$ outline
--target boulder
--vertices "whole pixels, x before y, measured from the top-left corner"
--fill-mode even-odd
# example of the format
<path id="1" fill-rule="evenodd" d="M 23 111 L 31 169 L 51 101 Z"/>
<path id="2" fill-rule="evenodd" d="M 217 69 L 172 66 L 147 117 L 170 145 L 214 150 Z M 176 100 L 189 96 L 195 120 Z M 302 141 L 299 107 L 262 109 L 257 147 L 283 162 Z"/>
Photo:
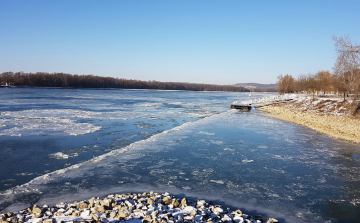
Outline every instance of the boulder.
<path id="1" fill-rule="evenodd" d="M 182 207 L 186 207 L 187 206 L 187 202 L 186 198 L 183 198 L 181 201 L 181 205 Z"/>
<path id="2" fill-rule="evenodd" d="M 36 206 L 38 205 L 35 204 L 32 209 L 32 213 L 36 213 L 34 214 L 38 213 L 42 213 L 43 211 L 44 210 Z"/>
<path id="3" fill-rule="evenodd" d="M 273 218 L 269 218 L 267 222 L 268 223 L 278 223 L 279 221 L 277 219 Z"/>

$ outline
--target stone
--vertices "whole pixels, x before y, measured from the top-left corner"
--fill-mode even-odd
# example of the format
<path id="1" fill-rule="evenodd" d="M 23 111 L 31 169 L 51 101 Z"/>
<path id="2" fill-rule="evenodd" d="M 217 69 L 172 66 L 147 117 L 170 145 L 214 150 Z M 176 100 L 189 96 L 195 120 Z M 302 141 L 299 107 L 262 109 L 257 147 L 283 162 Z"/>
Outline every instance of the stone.
<path id="1" fill-rule="evenodd" d="M 279 221 L 277 219 L 273 218 L 269 218 L 267 222 L 268 223 L 278 223 Z"/>
<path id="2" fill-rule="evenodd" d="M 147 204 L 155 204 L 155 201 L 153 199 L 149 198 L 147 201 Z"/>
<path id="3" fill-rule="evenodd" d="M 33 219 L 39 218 L 43 217 L 43 214 L 41 213 L 35 213 L 32 218 Z"/>
<path id="4" fill-rule="evenodd" d="M 141 221 L 144 223 L 151 223 L 152 219 L 150 217 L 146 217 Z"/>
<path id="5" fill-rule="evenodd" d="M 117 217 L 118 218 L 124 218 L 128 217 L 128 214 L 122 211 L 119 211 Z"/>
<path id="6" fill-rule="evenodd" d="M 241 215 L 243 214 L 241 210 L 238 209 L 238 210 L 232 212 L 231 214 L 235 216 L 238 215 L 242 216 Z"/>
<path id="7" fill-rule="evenodd" d="M 181 201 L 181 205 L 184 207 L 188 206 L 187 205 L 187 201 L 186 198 L 183 198 Z"/>
<path id="8" fill-rule="evenodd" d="M 205 200 L 198 200 L 197 202 L 197 206 L 200 207 L 201 207 L 205 206 L 206 202 Z"/>
<path id="9" fill-rule="evenodd" d="M 230 218 L 226 213 L 221 220 L 223 222 L 232 222 L 231 216 Z"/>
<path id="10" fill-rule="evenodd" d="M 109 216 L 112 218 L 116 218 L 114 217 L 118 214 L 114 211 L 111 211 Z"/>
<path id="11" fill-rule="evenodd" d="M 173 204 L 174 208 L 178 208 L 180 204 L 180 203 L 177 199 L 173 199 L 172 202 L 172 206 Z"/>
<path id="12" fill-rule="evenodd" d="M 42 213 L 43 211 L 41 208 L 37 207 L 36 203 L 33 207 L 32 212 L 33 213 Z"/>
<path id="13" fill-rule="evenodd" d="M 98 215 L 95 214 L 91 214 L 92 219 L 96 220 L 94 221 L 99 221 L 100 220 L 98 216 Z"/>
<path id="14" fill-rule="evenodd" d="M 111 205 L 113 201 L 112 199 L 105 199 L 100 202 L 102 206 L 109 207 L 107 208 L 111 207 Z"/>
<path id="15" fill-rule="evenodd" d="M 100 205 L 99 207 L 98 205 L 95 209 L 96 211 L 100 213 L 104 213 L 105 211 L 105 210 L 104 206 Z"/>
<path id="16" fill-rule="evenodd" d="M 164 197 L 166 198 L 163 198 L 162 202 L 164 203 L 162 204 L 168 205 L 172 203 L 172 202 L 168 197 Z"/>
<path id="17" fill-rule="evenodd" d="M 83 209 L 88 208 L 89 205 L 86 203 L 82 201 L 77 204 L 77 208 L 79 208 Z"/>
<path id="18" fill-rule="evenodd" d="M 82 212 L 78 212 L 80 216 L 84 218 L 89 217 L 91 213 L 90 210 L 85 210 Z"/>
<path id="19" fill-rule="evenodd" d="M 79 217 L 81 216 L 82 212 L 78 211 L 74 211 L 72 214 L 72 216 Z M 89 212 L 91 211 L 89 210 L 88 210 Z M 89 215 L 90 215 L 90 214 L 89 213 Z"/>

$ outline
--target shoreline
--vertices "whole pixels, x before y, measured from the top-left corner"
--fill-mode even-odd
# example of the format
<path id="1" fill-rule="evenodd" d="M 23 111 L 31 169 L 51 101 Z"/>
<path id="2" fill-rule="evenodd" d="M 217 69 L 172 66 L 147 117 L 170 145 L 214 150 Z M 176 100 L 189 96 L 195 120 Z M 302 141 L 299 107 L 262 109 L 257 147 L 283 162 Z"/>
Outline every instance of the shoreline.
<path id="1" fill-rule="evenodd" d="M 267 113 L 263 115 L 270 117 L 278 119 L 296 124 L 310 128 L 334 138 L 336 138 L 348 141 L 355 143 L 360 144 L 360 119 L 350 115 L 349 113 L 338 114 L 334 114 L 321 110 L 314 108 L 309 105 L 309 101 L 300 101 L 290 102 L 279 104 L 272 104 L 257 108 L 256 109 Z"/>
<path id="2" fill-rule="evenodd" d="M 102 199 L 93 197 L 87 200 L 77 201 L 70 203 L 60 203 L 53 206 L 44 205 L 40 206 L 34 205 L 14 213 L 8 212 L 0 215 L 0 222 L 31 222 L 35 223 L 76 222 L 89 222 L 87 223 L 104 222 L 154 223 L 169 222 L 177 223 L 192 222 L 206 222 L 210 223 L 217 222 L 235 222 L 258 223 L 278 223 L 279 221 L 274 218 L 265 219 L 260 216 L 249 216 L 238 209 L 232 211 L 228 208 L 208 202 L 204 200 L 191 201 L 186 198 L 178 198 L 168 193 L 156 193 L 152 192 L 119 194 L 110 194 Z"/>

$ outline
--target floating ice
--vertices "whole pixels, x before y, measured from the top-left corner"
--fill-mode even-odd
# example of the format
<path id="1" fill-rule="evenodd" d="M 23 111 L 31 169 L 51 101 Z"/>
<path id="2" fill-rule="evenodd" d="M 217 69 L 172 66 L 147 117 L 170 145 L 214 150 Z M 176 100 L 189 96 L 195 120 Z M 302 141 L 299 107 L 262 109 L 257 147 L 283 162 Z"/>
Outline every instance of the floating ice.
<path id="1" fill-rule="evenodd" d="M 217 184 L 225 184 L 225 182 L 221 180 L 211 180 L 209 181 Z"/>
<path id="2" fill-rule="evenodd" d="M 0 136 L 19 136 L 17 137 L 36 135 L 70 135 L 74 136 L 88 134 L 100 130 L 101 126 L 96 126 L 90 123 L 78 122 L 77 119 L 82 118 L 90 118 L 94 116 L 94 112 L 83 111 L 67 109 L 55 109 L 53 110 L 35 110 L 13 111 L 1 112 L 2 118 L 0 121 Z"/>
<path id="3" fill-rule="evenodd" d="M 70 157 L 74 157 L 79 155 L 76 153 L 74 153 L 70 155 L 60 152 L 58 152 L 56 153 L 50 154 L 49 156 L 50 158 L 61 159 L 68 159 Z"/>

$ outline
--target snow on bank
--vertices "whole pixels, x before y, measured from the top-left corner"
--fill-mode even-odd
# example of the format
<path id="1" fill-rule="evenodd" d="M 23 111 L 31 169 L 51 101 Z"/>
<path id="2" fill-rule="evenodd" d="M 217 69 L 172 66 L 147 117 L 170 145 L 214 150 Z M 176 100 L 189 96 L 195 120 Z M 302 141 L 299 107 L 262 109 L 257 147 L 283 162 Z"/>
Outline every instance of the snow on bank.
<path id="1" fill-rule="evenodd" d="M 231 104 L 234 105 L 247 105 L 252 104 L 267 103 L 279 101 L 292 100 L 297 98 L 302 97 L 297 94 L 285 94 L 283 95 L 277 95 L 265 97 L 255 99 L 251 100 L 241 101 L 235 101 Z"/>

